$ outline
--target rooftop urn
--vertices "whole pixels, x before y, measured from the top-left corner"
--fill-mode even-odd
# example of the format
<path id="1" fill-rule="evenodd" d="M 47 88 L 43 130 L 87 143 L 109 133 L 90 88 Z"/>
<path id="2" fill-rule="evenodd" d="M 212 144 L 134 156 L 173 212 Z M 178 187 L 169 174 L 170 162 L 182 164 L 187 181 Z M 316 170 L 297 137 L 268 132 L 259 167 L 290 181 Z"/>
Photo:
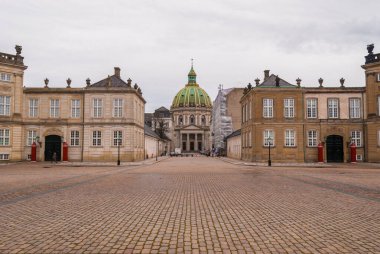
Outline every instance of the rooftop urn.
<path id="1" fill-rule="evenodd" d="M 345 78 L 344 80 L 343 76 L 340 80 L 341 87 L 344 87 Z"/>
<path id="2" fill-rule="evenodd" d="M 135 89 L 139 88 L 138 87 L 137 83 L 135 83 L 134 88 Z"/>
<path id="3" fill-rule="evenodd" d="M 71 88 L 71 85 L 70 87 L 71 83 L 71 79 L 69 78 L 66 80 L 67 84 L 67 88 Z"/>
<path id="4" fill-rule="evenodd" d="M 298 77 L 296 80 L 297 86 L 300 87 L 301 83 L 302 80 Z"/>
<path id="5" fill-rule="evenodd" d="M 16 54 L 19 55 L 20 55 L 22 51 L 22 46 L 18 45 L 15 46 Z"/>
<path id="6" fill-rule="evenodd" d="M 319 83 L 319 87 L 323 87 L 323 85 L 322 85 L 323 83 L 323 79 L 321 78 L 320 77 L 318 81 Z"/>
<path id="7" fill-rule="evenodd" d="M 46 77 L 44 81 L 45 85 L 44 88 L 48 88 L 49 79 L 47 78 Z"/>
<path id="8" fill-rule="evenodd" d="M 89 86 L 90 86 L 91 82 L 90 78 L 87 78 L 86 81 L 86 85 Z"/>
<path id="9" fill-rule="evenodd" d="M 260 80 L 261 79 L 257 78 L 253 81 L 255 81 L 256 86 L 258 86 L 260 82 Z"/>
<path id="10" fill-rule="evenodd" d="M 247 87 L 250 91 L 252 88 L 252 86 L 250 82 L 247 86 Z"/>
<path id="11" fill-rule="evenodd" d="M 367 50 L 369 55 L 372 55 L 373 54 L 374 44 L 370 44 L 368 45 L 367 46 Z"/>
<path id="12" fill-rule="evenodd" d="M 130 87 L 131 87 L 132 80 L 129 78 L 127 81 L 127 86 Z"/>

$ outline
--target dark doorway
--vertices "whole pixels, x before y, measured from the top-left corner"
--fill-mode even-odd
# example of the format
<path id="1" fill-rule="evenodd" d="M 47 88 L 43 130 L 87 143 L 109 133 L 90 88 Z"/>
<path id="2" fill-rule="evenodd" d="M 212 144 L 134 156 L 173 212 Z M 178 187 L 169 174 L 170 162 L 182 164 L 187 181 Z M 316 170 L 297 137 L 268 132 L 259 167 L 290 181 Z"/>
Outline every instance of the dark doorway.
<path id="1" fill-rule="evenodd" d="M 184 142 L 182 144 L 182 151 L 186 151 L 187 150 L 186 145 L 188 143 Z"/>
<path id="2" fill-rule="evenodd" d="M 202 151 L 202 142 L 198 142 L 198 151 Z"/>
<path id="3" fill-rule="evenodd" d="M 55 152 L 57 155 L 57 161 L 60 161 L 61 159 L 61 137 L 57 135 L 50 135 L 45 137 L 45 153 L 44 151 L 45 157 L 45 161 L 52 161 L 53 159 L 53 153 Z"/>
<path id="4" fill-rule="evenodd" d="M 194 151 L 194 142 L 191 141 L 190 144 L 190 151 Z"/>
<path id="5" fill-rule="evenodd" d="M 344 158 L 343 157 L 343 137 L 338 135 L 331 135 L 327 137 L 326 142 L 326 148 L 327 158 L 327 162 L 343 162 Z"/>

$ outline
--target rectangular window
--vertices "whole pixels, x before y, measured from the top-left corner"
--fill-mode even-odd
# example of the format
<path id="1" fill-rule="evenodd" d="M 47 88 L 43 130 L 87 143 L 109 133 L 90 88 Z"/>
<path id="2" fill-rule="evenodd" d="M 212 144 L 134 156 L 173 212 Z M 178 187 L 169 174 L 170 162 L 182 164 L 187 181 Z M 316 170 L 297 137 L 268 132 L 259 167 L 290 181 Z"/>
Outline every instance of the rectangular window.
<path id="1" fill-rule="evenodd" d="M 29 117 L 38 117 L 38 99 L 30 99 L 29 102 Z"/>
<path id="2" fill-rule="evenodd" d="M 242 123 L 246 122 L 245 121 L 245 105 L 243 105 L 242 108 Z"/>
<path id="3" fill-rule="evenodd" d="M 4 116 L 9 116 L 10 114 L 10 109 L 11 97 L 9 96 L 0 96 L 0 117 L 1 115 Z"/>
<path id="4" fill-rule="evenodd" d="M 317 131 L 315 130 L 309 130 L 308 133 L 308 146 L 311 147 L 316 147 L 318 145 L 317 142 Z"/>
<path id="5" fill-rule="evenodd" d="M 113 102 L 113 117 L 117 117 L 118 118 L 122 117 L 123 113 L 123 100 L 121 99 L 114 99 Z"/>
<path id="6" fill-rule="evenodd" d="M 0 146 L 9 146 L 10 144 L 10 130 L 8 129 L 0 129 Z"/>
<path id="7" fill-rule="evenodd" d="M 380 130 L 378 130 L 378 145 L 380 148 Z"/>
<path id="8" fill-rule="evenodd" d="M 307 99 L 307 118 L 317 118 L 317 104 L 318 100 L 314 98 L 310 98 L 312 99 Z"/>
<path id="9" fill-rule="evenodd" d="M 11 80 L 11 74 L 7 73 L 1 73 L 0 76 L 0 81 L 5 81 L 10 82 Z"/>
<path id="10" fill-rule="evenodd" d="M 93 146 L 101 146 L 101 138 L 102 136 L 101 131 L 93 131 Z"/>
<path id="11" fill-rule="evenodd" d="M 35 142 L 37 135 L 37 131 L 35 130 L 28 130 L 27 143 L 28 146 L 30 146 L 34 143 L 32 142 Z"/>
<path id="12" fill-rule="evenodd" d="M 287 118 L 294 118 L 294 99 L 284 99 L 284 117 Z"/>
<path id="13" fill-rule="evenodd" d="M 329 98 L 328 101 L 328 118 L 339 118 L 339 100 L 334 98 Z"/>
<path id="14" fill-rule="evenodd" d="M 252 135 L 251 130 L 248 135 L 248 139 L 249 147 L 252 147 Z"/>
<path id="15" fill-rule="evenodd" d="M 9 160 L 9 154 L 0 154 L 0 160 Z"/>
<path id="16" fill-rule="evenodd" d="M 79 144 L 79 131 L 77 130 L 72 130 L 70 136 L 70 145 L 73 146 L 79 146 L 80 142 Z"/>
<path id="17" fill-rule="evenodd" d="M 270 142 L 271 146 L 274 146 L 275 142 L 274 138 L 274 134 L 273 130 L 264 130 L 264 136 L 263 134 L 264 140 L 264 146 L 268 147 Z"/>
<path id="18" fill-rule="evenodd" d="M 379 95 L 377 99 L 379 100 L 377 100 L 378 104 L 378 116 L 380 116 L 380 97 Z"/>
<path id="19" fill-rule="evenodd" d="M 115 146 L 122 145 L 122 131 L 114 131 L 113 134 L 113 145 Z"/>
<path id="20" fill-rule="evenodd" d="M 285 146 L 288 147 L 294 147 L 295 145 L 295 131 L 293 130 L 285 130 Z"/>
<path id="21" fill-rule="evenodd" d="M 51 99 L 50 102 L 50 117 L 53 118 L 58 118 L 59 116 L 59 99 Z"/>
<path id="22" fill-rule="evenodd" d="M 102 99 L 96 98 L 94 99 L 93 100 L 93 114 L 94 112 L 93 116 L 96 118 L 98 118 L 102 117 Z"/>
<path id="23" fill-rule="evenodd" d="M 361 147 L 362 145 L 362 132 L 360 131 L 352 131 L 351 134 L 351 142 L 355 144 L 357 147 Z"/>
<path id="24" fill-rule="evenodd" d="M 350 98 L 349 101 L 349 110 L 350 118 L 360 118 L 361 116 L 361 100 L 358 98 Z"/>
<path id="25" fill-rule="evenodd" d="M 273 118 L 273 99 L 263 99 L 263 117 L 266 118 Z"/>
<path id="26" fill-rule="evenodd" d="M 80 116 L 80 100 L 78 99 L 75 99 L 71 100 L 71 117 L 74 118 L 79 118 Z"/>

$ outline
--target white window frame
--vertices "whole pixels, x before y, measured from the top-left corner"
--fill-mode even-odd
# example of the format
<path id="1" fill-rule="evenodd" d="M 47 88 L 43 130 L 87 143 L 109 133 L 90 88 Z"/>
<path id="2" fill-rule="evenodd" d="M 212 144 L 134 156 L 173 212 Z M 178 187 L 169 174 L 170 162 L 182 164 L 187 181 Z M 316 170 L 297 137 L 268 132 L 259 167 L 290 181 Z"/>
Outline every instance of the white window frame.
<path id="1" fill-rule="evenodd" d="M 295 116 L 295 100 L 292 98 L 285 98 L 284 101 L 284 117 L 287 118 L 294 118 Z"/>
<path id="2" fill-rule="evenodd" d="M 35 98 L 30 98 L 29 101 L 29 117 L 36 118 L 34 117 L 38 117 L 38 110 L 39 100 Z"/>
<path id="3" fill-rule="evenodd" d="M 38 135 L 37 136 L 37 131 L 35 130 L 28 130 L 27 141 L 27 146 L 31 146 L 36 139 L 36 138 Z"/>
<path id="4" fill-rule="evenodd" d="M 307 143 L 308 147 L 317 147 L 318 145 L 318 134 L 316 130 L 308 130 L 307 135 Z"/>
<path id="5" fill-rule="evenodd" d="M 79 118 L 80 116 L 80 109 L 81 111 L 80 105 L 80 101 L 81 103 L 80 99 L 72 99 L 71 102 L 71 117 L 74 118 Z"/>
<path id="6" fill-rule="evenodd" d="M 313 118 L 317 118 L 318 108 L 318 99 L 316 98 L 308 98 L 306 101 L 307 106 L 306 111 L 306 117 L 311 119 Z"/>
<path id="7" fill-rule="evenodd" d="M 113 132 L 113 146 L 118 146 L 118 141 L 121 147 L 123 144 L 123 132 L 120 130 L 116 130 L 114 131 Z"/>
<path id="8" fill-rule="evenodd" d="M 60 103 L 59 99 L 50 99 L 50 117 L 53 118 L 59 118 L 59 111 Z"/>
<path id="9" fill-rule="evenodd" d="M 328 109 L 328 118 L 331 119 L 339 119 L 339 99 L 337 98 L 329 98 L 327 99 Z"/>
<path id="10" fill-rule="evenodd" d="M 1 95 L 0 98 L 0 116 L 8 116 L 10 115 L 11 101 L 11 96 Z"/>
<path id="11" fill-rule="evenodd" d="M 363 143 L 362 142 L 362 132 L 358 130 L 354 130 L 352 131 L 351 132 L 351 143 L 355 144 L 357 148 L 358 147 L 362 147 Z"/>
<path id="12" fill-rule="evenodd" d="M 9 160 L 9 154 L 0 154 L 0 161 L 2 161 Z"/>
<path id="13" fill-rule="evenodd" d="M 349 98 L 349 114 L 351 119 L 356 119 L 361 118 L 361 99 L 359 98 Z"/>
<path id="14" fill-rule="evenodd" d="M 79 130 L 71 130 L 70 133 L 70 146 L 80 146 L 80 134 Z"/>
<path id="15" fill-rule="evenodd" d="M 266 118 L 273 118 L 273 99 L 268 98 L 264 98 L 263 101 L 263 117 Z"/>
<path id="16" fill-rule="evenodd" d="M 10 82 L 11 80 L 11 74 L 7 73 L 0 73 L 0 81 Z"/>
<path id="17" fill-rule="evenodd" d="M 270 136 L 272 140 L 271 144 L 271 147 L 275 146 L 275 134 L 273 130 L 272 129 L 268 129 L 263 131 L 263 145 L 264 147 L 268 147 L 269 145 L 268 139 Z"/>
<path id="18" fill-rule="evenodd" d="M 9 129 L 3 128 L 5 129 L 0 129 L 0 146 L 10 146 L 10 129 Z"/>
<path id="19" fill-rule="evenodd" d="M 93 117 L 96 118 L 101 118 L 102 116 L 102 107 L 103 103 L 101 102 L 103 102 L 102 98 L 94 98 L 93 101 Z"/>
<path id="20" fill-rule="evenodd" d="M 285 133 L 284 146 L 287 147 L 295 147 L 296 145 L 296 133 L 294 129 L 287 129 L 286 131 L 285 129 Z"/>
<path id="21" fill-rule="evenodd" d="M 102 132 L 99 130 L 95 130 L 94 132 L 93 130 L 92 137 L 92 146 L 101 146 L 102 144 Z"/>
<path id="22" fill-rule="evenodd" d="M 118 118 L 124 117 L 123 116 L 123 99 L 121 98 L 115 98 L 113 101 L 113 117 Z"/>

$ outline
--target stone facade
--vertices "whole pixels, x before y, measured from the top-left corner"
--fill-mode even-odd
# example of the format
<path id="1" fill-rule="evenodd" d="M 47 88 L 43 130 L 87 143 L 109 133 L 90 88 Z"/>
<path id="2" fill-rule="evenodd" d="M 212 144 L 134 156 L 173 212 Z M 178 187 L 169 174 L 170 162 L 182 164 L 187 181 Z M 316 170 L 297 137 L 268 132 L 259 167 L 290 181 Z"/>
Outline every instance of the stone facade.
<path id="1" fill-rule="evenodd" d="M 337 87 L 323 87 L 323 79 L 319 79 L 319 87 L 309 88 L 299 86 L 302 80 L 296 79 L 297 85 L 293 85 L 274 75 L 269 75 L 269 71 L 265 71 L 265 76 L 262 84 L 257 78 L 255 87 L 248 85 L 240 102 L 241 106 L 242 122 L 241 138 L 242 142 L 242 159 L 248 161 L 267 161 L 269 157 L 269 145 L 271 149 L 271 160 L 281 162 L 316 162 L 318 158 L 318 145 L 323 145 L 323 157 L 325 162 L 351 162 L 350 147 L 354 143 L 356 147 L 356 161 L 380 162 L 380 54 L 372 54 L 373 46 L 370 45 L 365 65 L 361 66 L 365 69 L 366 87 L 345 87 L 343 77 Z"/>
<path id="2" fill-rule="evenodd" d="M 120 77 L 120 70 L 117 66 L 113 75 L 93 84 L 88 79 L 85 88 L 70 88 L 71 80 L 68 78 L 66 88 L 49 88 L 49 82 L 46 78 L 44 88 L 23 88 L 23 75 L 26 68 L 22 61 L 16 61 L 22 57 L 18 54 L 14 56 L 1 53 L 3 57 L 8 55 L 8 59 L 2 57 L 0 61 L 0 75 L 12 74 L 10 80 L 1 79 L 0 84 L 0 99 L 10 97 L 10 110 L 5 114 L 0 115 L 0 140 L 2 135 L 9 136 L 9 141 L 0 141 L 2 158 L 7 155 L 9 161 L 17 161 L 30 159 L 31 153 L 31 146 L 34 141 L 37 145 L 37 161 L 51 160 L 53 152 L 57 153 L 57 159 L 61 160 L 63 156 L 63 146 L 68 144 L 68 161 L 116 161 L 118 153 L 118 142 L 120 142 L 120 157 L 122 161 L 135 161 L 144 159 L 144 114 L 145 102 L 140 89 L 136 84 L 132 87 L 130 78 L 126 83 Z"/>

